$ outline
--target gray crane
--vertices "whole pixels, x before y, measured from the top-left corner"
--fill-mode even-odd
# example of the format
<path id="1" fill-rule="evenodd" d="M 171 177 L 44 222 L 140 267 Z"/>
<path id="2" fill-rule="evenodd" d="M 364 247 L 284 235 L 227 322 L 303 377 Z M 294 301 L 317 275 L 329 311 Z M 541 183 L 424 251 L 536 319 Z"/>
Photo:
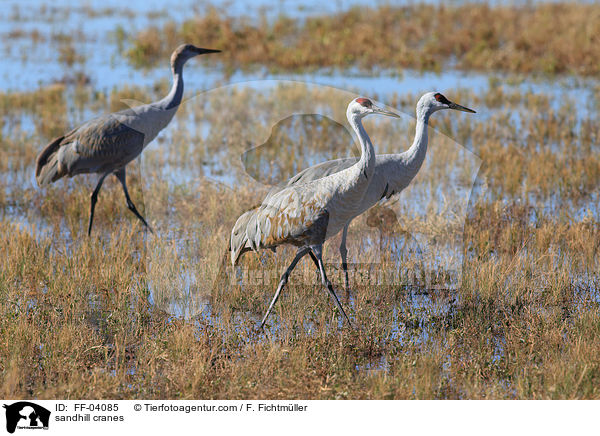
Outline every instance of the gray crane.
<path id="1" fill-rule="evenodd" d="M 430 92 L 423 95 L 419 100 L 416 107 L 417 120 L 415 137 L 412 145 L 406 152 L 395 154 L 376 155 L 376 160 L 374 174 L 365 194 L 360 201 L 360 205 L 353 214 L 348 215 L 347 221 L 343 227 L 341 243 L 339 248 L 342 260 L 342 267 L 344 271 L 346 291 L 349 287 L 346 240 L 349 225 L 353 219 L 367 210 L 384 198 L 389 198 L 405 189 L 417 174 L 425 158 L 428 143 L 427 126 L 431 115 L 438 110 L 450 109 L 472 113 L 476 111 L 451 102 L 442 93 Z M 305 169 L 287 181 L 272 188 L 263 203 L 283 189 L 295 186 L 300 186 L 306 183 L 326 177 L 349 168 L 357 163 L 358 158 L 352 157 L 327 161 Z M 248 242 L 248 225 L 253 222 L 254 216 L 260 208 L 256 208 L 246 212 L 239 218 L 232 232 L 230 245 L 238 250 L 237 258 L 243 253 L 252 250 L 252 246 Z"/>
<path id="2" fill-rule="evenodd" d="M 173 78 L 173 85 L 168 95 L 159 101 L 95 118 L 78 127 L 66 134 L 51 141 L 37 157 L 36 166 L 36 179 L 40 187 L 46 185 L 66 176 L 71 177 L 80 174 L 95 173 L 100 175 L 96 187 L 92 193 L 88 231 L 88 237 L 91 233 L 95 207 L 99 192 L 106 177 L 113 173 L 121 184 L 124 192 L 128 207 L 139 220 L 152 232 L 146 221 L 138 211 L 128 193 L 126 182 L 126 165 L 138 156 L 143 150 L 169 123 L 174 116 L 182 99 L 184 87 L 183 80 L 183 67 L 187 60 L 199 55 L 221 51 L 196 47 L 188 43 L 178 47 L 171 56 L 171 67 Z"/>
<path id="3" fill-rule="evenodd" d="M 302 257 L 308 253 L 320 272 L 322 282 L 347 322 L 352 326 L 335 293 L 332 285 L 326 275 L 322 258 L 323 243 L 341 230 L 349 219 L 357 215 L 363 198 L 373 177 L 375 168 L 375 155 L 373 146 L 362 124 L 362 118 L 370 114 L 379 114 L 398 117 L 395 113 L 379 108 L 367 98 L 356 98 L 349 103 L 346 114 L 348 121 L 357 135 L 361 146 L 361 157 L 357 162 L 345 169 L 325 177 L 298 185 L 293 185 L 267 196 L 261 205 L 249 219 L 247 214 L 242 215 L 234 226 L 230 242 L 231 260 L 234 266 L 245 250 L 274 249 L 283 244 L 298 246 L 296 256 L 281 277 L 278 287 L 269 307 L 261 322 L 262 329 L 282 290 L 287 283 L 290 274 Z M 238 232 L 243 227 L 244 238 L 240 238 Z"/>

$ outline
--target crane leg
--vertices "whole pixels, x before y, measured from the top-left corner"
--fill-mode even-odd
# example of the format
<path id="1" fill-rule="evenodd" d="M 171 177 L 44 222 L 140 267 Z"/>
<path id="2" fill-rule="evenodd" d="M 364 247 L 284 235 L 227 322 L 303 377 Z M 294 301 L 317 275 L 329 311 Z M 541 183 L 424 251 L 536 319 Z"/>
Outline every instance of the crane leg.
<path id="1" fill-rule="evenodd" d="M 93 192 L 91 195 L 91 200 L 90 213 L 88 229 L 88 238 L 91 234 L 91 229 L 92 229 L 94 213 L 97 200 L 98 194 L 102 186 L 104 180 L 109 173 L 104 173 L 106 174 L 101 175 Z"/>
<path id="2" fill-rule="evenodd" d="M 320 270 L 317 258 L 315 256 L 312 251 L 309 251 L 309 254 L 312 260 L 316 267 L 317 276 L 321 275 L 320 274 Z M 318 277 L 317 278 L 318 280 Z"/>
<path id="3" fill-rule="evenodd" d="M 310 249 L 307 247 L 301 247 L 298 251 L 295 257 L 284 273 L 282 275 L 278 286 L 275 294 L 271 302 L 267 311 L 262 320 L 260 327 L 262 329 L 271 311 L 279 297 L 280 294 L 283 288 L 287 283 L 290 274 L 297 264 L 301 258 L 310 252 Z"/>
<path id="4" fill-rule="evenodd" d="M 318 263 L 323 285 L 326 287 L 329 293 L 333 299 L 336 305 L 352 329 L 354 328 L 350 320 L 343 309 L 340 302 L 335 293 L 333 287 L 331 283 L 328 279 L 326 275 L 322 259 L 322 245 L 321 245 L 311 247 L 311 249 L 315 255 Z"/>
<path id="5" fill-rule="evenodd" d="M 151 227 L 147 223 L 146 221 L 138 211 L 136 207 L 130 198 L 126 184 L 126 171 L 124 167 L 114 173 L 120 182 L 122 186 L 126 199 L 128 207 L 134 214 L 144 225 L 151 233 L 154 233 Z"/>
<path id="6" fill-rule="evenodd" d="M 350 292 L 349 283 L 349 279 L 347 263 L 347 253 L 348 251 L 346 245 L 346 241 L 349 224 L 344 227 L 341 239 L 341 243 L 339 249 L 342 261 L 342 268 L 344 272 L 345 278 L 345 282 L 346 298 L 348 301 Z"/>

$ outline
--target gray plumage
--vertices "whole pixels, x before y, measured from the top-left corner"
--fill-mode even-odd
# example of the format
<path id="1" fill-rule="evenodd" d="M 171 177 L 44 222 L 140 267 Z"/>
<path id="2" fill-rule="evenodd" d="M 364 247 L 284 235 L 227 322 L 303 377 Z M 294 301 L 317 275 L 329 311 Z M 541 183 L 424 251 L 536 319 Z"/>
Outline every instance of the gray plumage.
<path id="1" fill-rule="evenodd" d="M 88 173 L 104 173 L 123 167 L 140 154 L 146 142 L 144 133 L 127 126 L 119 118 L 126 122 L 126 118 L 134 114 L 131 110 L 127 110 L 93 119 L 49 144 L 37 158 L 36 178 L 40 187 L 49 184 L 65 176 L 72 177 L 79 174 Z"/>
<path id="2" fill-rule="evenodd" d="M 232 231 L 230 242 L 230 247 L 236 247 L 236 252 L 235 261 L 237 261 L 242 254 L 253 249 L 246 245 L 247 238 L 246 234 L 246 230 L 249 222 L 255 215 L 257 208 L 248 211 L 243 214 L 237 219 L 234 227 Z"/>
<path id="3" fill-rule="evenodd" d="M 144 218 L 140 215 L 129 196 L 126 184 L 125 166 L 138 156 L 143 150 L 173 118 L 182 100 L 183 92 L 183 67 L 186 61 L 195 56 L 220 51 L 200 48 L 187 44 L 176 48 L 171 57 L 171 66 L 173 77 L 173 85 L 168 95 L 159 101 L 95 118 L 64 135 L 51 141 L 38 156 L 36 162 L 36 179 L 40 187 L 46 185 L 66 176 L 71 177 L 81 174 L 92 173 L 100 174 L 96 187 L 92 194 L 88 230 L 88 236 L 91 232 L 96 201 L 104 179 L 110 174 L 114 174 L 121 183 L 127 202 L 128 207 L 145 226 L 150 229 Z"/>

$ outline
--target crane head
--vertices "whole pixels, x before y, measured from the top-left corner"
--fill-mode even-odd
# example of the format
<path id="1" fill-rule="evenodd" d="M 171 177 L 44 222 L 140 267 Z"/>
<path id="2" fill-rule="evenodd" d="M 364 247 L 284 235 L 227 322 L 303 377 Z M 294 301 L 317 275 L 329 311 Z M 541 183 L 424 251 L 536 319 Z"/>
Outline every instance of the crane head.
<path id="1" fill-rule="evenodd" d="M 174 67 L 179 64 L 182 66 L 189 59 L 199 55 L 211 53 L 217 53 L 221 51 L 219 50 L 209 49 L 197 47 L 191 44 L 182 44 L 174 51 L 171 57 L 171 65 Z"/>
<path id="2" fill-rule="evenodd" d="M 422 107 L 426 111 L 430 113 L 445 109 L 451 109 L 466 112 L 472 113 L 476 113 L 475 111 L 466 107 L 460 105 L 449 100 L 442 94 L 438 92 L 430 92 L 423 95 L 419 101 L 417 108 Z"/>
<path id="3" fill-rule="evenodd" d="M 369 98 L 360 97 L 351 101 L 348 107 L 347 112 L 348 116 L 357 116 L 361 118 L 367 115 L 372 114 L 379 114 L 399 118 L 400 116 L 393 112 L 382 108 L 375 105 Z"/>

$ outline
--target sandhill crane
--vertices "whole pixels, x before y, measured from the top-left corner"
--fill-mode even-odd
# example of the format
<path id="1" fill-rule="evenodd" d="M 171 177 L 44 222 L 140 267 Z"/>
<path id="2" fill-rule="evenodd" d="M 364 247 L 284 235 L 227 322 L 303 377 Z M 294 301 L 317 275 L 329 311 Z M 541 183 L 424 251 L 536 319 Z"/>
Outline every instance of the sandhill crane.
<path id="1" fill-rule="evenodd" d="M 173 85 L 168 95 L 159 101 L 95 118 L 87 122 L 66 134 L 50 142 L 38 156 L 36 164 L 36 178 L 39 185 L 43 186 L 66 176 L 70 177 L 85 173 L 96 173 L 100 175 L 91 197 L 88 237 L 91 233 L 97 196 L 106 177 L 111 174 L 115 175 L 122 185 L 128 207 L 145 226 L 152 231 L 131 200 L 126 185 L 126 165 L 138 156 L 143 150 L 169 123 L 174 116 L 182 99 L 184 87 L 183 80 L 183 67 L 186 61 L 198 55 L 221 52 L 217 50 L 199 48 L 189 44 L 178 46 L 171 56 L 171 67 L 173 78 Z"/>
<path id="2" fill-rule="evenodd" d="M 475 111 L 452 102 L 439 92 L 428 92 L 419 99 L 416 108 L 416 131 L 413 143 L 407 151 L 397 154 L 377 155 L 374 174 L 366 192 L 354 214 L 347 215 L 348 219 L 343 228 L 340 247 L 339 247 L 345 278 L 346 291 L 350 290 L 347 266 L 347 254 L 346 241 L 349 224 L 354 218 L 367 210 L 384 198 L 389 198 L 405 189 L 417 174 L 425 158 L 428 142 L 427 126 L 431 115 L 438 110 L 451 109 L 472 113 Z M 340 172 L 356 164 L 358 158 L 353 157 L 327 161 L 306 169 L 302 171 L 284 183 L 276 186 L 268 193 L 267 198 L 286 188 L 299 185 Z M 256 209 L 246 212 L 238 221 L 241 227 L 233 229 L 231 246 L 241 247 L 246 251 L 252 249 L 245 241 L 247 237 L 243 224 L 251 222 L 252 216 L 260 209 Z"/>
<path id="3" fill-rule="evenodd" d="M 343 309 L 325 272 L 322 257 L 322 248 L 325 241 L 339 232 L 350 218 L 355 216 L 374 174 L 375 164 L 375 156 L 373 146 L 362 124 L 362 118 L 370 114 L 379 114 L 398 117 L 395 113 L 379 108 L 366 98 L 356 98 L 349 103 L 346 114 L 348 121 L 357 135 L 361 146 L 361 158 L 354 164 L 343 170 L 320 179 L 290 186 L 267 197 L 256 211 L 249 217 L 244 213 L 232 231 L 231 246 L 231 261 L 234 266 L 241 254 L 248 249 L 257 250 L 266 248 L 273 249 L 282 244 L 290 244 L 298 247 L 296 256 L 281 277 L 278 287 L 269 307 L 261 322 L 262 328 L 295 266 L 302 257 L 309 254 L 319 270 L 323 286 L 327 289 L 344 318 L 352 325 Z M 244 233 L 243 237 L 237 234 L 242 226 Z"/>

